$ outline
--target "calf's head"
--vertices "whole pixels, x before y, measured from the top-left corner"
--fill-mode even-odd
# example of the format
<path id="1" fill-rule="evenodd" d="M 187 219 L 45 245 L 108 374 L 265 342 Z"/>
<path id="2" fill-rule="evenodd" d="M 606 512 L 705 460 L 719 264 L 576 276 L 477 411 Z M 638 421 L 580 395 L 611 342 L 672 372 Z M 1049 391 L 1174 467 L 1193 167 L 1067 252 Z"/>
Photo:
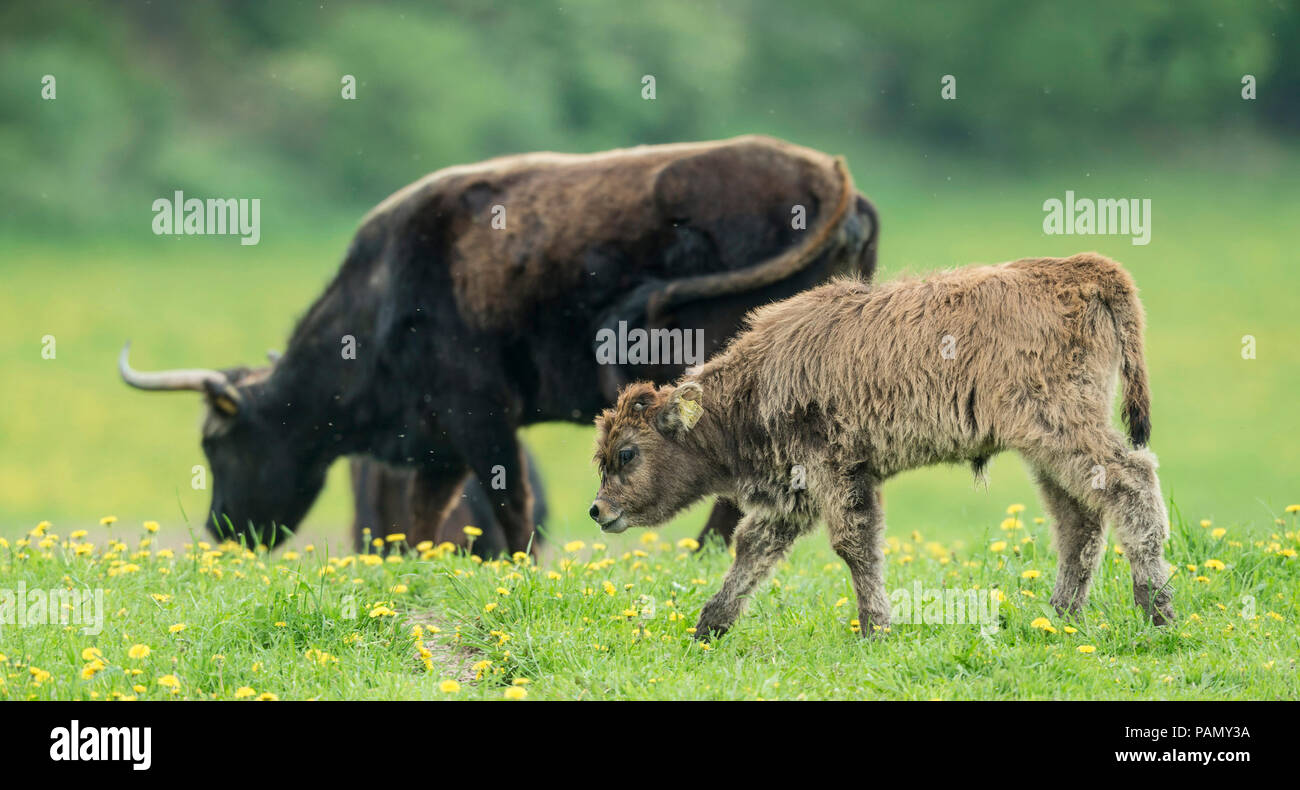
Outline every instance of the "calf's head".
<path id="1" fill-rule="evenodd" d="M 208 408 L 202 427 L 202 446 L 211 470 L 212 499 L 205 525 L 218 538 L 244 539 L 248 545 L 274 545 L 299 523 L 323 487 L 329 461 L 317 458 L 312 446 L 293 439 L 287 427 L 284 398 L 271 397 L 266 384 L 272 368 L 215 370 L 193 369 L 146 372 L 135 371 L 128 364 L 129 343 L 119 356 L 119 372 L 126 383 L 141 390 L 197 391 L 203 394 Z"/>
<path id="2" fill-rule="evenodd" d="M 614 408 L 605 410 L 596 420 L 598 432 L 594 459 L 599 468 L 601 485 L 589 513 L 605 533 L 619 533 L 633 526 L 658 526 L 708 492 L 710 475 L 707 461 L 700 455 L 697 444 L 690 441 L 691 433 L 703 413 L 701 386 L 694 382 L 657 388 L 645 382 L 630 385 L 623 390 Z"/>

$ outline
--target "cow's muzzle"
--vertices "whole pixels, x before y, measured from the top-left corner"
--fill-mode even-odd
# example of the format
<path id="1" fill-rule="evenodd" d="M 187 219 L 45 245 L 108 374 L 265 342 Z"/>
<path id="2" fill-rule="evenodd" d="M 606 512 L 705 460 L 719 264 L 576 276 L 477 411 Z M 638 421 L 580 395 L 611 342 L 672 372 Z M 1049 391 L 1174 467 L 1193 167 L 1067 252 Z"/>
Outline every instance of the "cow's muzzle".
<path id="1" fill-rule="evenodd" d="M 592 504 L 589 514 L 593 520 L 597 522 L 603 532 L 616 534 L 624 531 L 629 527 L 620 510 L 615 509 L 608 501 L 598 497 Z"/>

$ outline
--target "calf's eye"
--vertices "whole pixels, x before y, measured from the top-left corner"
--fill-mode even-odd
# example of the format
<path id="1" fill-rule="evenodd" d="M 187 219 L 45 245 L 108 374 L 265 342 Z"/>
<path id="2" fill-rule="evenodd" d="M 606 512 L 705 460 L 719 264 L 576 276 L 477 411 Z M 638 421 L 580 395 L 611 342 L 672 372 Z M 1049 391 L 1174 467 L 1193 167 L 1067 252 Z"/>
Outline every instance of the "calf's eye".
<path id="1" fill-rule="evenodd" d="M 624 466 L 631 462 L 636 454 L 636 449 L 633 447 L 628 447 L 621 450 L 618 458 L 620 466 Z"/>

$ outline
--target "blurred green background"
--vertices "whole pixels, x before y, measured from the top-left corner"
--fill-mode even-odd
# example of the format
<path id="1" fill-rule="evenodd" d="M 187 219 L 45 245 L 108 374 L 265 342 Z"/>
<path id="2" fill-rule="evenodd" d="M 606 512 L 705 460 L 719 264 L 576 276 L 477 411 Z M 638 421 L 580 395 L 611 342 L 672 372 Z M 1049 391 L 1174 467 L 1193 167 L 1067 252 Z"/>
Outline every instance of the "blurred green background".
<path id="1" fill-rule="evenodd" d="M 205 463 L 198 443 L 199 397 L 134 393 L 118 381 L 113 363 L 123 340 L 133 338 L 137 367 L 258 365 L 330 279 L 362 214 L 394 190 L 439 167 L 529 150 L 583 151 L 762 132 L 847 157 L 858 187 L 876 202 L 883 220 L 879 275 L 1096 249 L 1123 262 L 1135 274 L 1148 310 L 1154 434 L 1165 493 L 1194 519 L 1264 523 L 1300 496 L 1300 348 L 1296 217 L 1300 215 L 1300 21 L 1296 3 L 1189 2 L 1145 9 L 1120 0 L 1056 7 L 1033 3 L 678 2 L 529 4 L 467 1 L 438 3 L 48 3 L 0 8 L 0 462 L 0 535 L 13 536 L 45 518 L 66 530 L 114 513 L 125 523 L 156 518 L 175 541 L 206 512 L 208 493 L 191 489 L 191 466 Z M 906 474 L 885 487 L 891 532 L 977 537 L 1011 502 L 1036 500 L 1018 458 L 996 459 L 989 489 L 975 488 L 965 468 L 930 469 Z M 548 425 L 526 431 L 549 486 L 553 533 L 592 537 L 585 510 L 595 485 L 588 426 Z M 260 197 L 262 242 L 242 247 L 236 238 L 154 236 L 151 203 L 179 189 L 192 197 Z M 1080 197 L 1152 199 L 1152 243 L 1134 247 L 1126 236 L 1044 236 L 1042 203 L 1071 189 Z M 351 515 L 344 469 L 339 468 L 303 529 L 310 541 L 341 538 Z M 701 506 L 670 527 L 674 535 L 690 533 L 706 514 Z M 957 99 L 940 99 L 942 76 L 956 77 Z M 357 100 L 341 99 L 341 79 L 356 76 Z M 1242 100 L 1242 77 L 1254 76 L 1259 98 Z M 56 99 L 41 99 L 43 76 L 56 77 Z M 656 77 L 656 99 L 642 99 L 642 76 Z M 1255 337 L 1256 359 L 1242 359 L 1244 335 Z M 42 359 L 44 336 L 55 337 L 56 359 Z"/>

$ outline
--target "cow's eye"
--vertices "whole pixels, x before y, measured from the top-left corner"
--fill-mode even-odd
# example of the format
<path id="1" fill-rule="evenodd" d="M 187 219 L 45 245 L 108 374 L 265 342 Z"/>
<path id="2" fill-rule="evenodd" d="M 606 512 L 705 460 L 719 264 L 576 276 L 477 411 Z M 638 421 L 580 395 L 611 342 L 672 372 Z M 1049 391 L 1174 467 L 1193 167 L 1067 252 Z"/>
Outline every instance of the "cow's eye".
<path id="1" fill-rule="evenodd" d="M 620 467 L 626 466 L 628 464 L 632 461 L 636 454 L 636 447 L 627 447 L 620 450 L 618 458 Z"/>

